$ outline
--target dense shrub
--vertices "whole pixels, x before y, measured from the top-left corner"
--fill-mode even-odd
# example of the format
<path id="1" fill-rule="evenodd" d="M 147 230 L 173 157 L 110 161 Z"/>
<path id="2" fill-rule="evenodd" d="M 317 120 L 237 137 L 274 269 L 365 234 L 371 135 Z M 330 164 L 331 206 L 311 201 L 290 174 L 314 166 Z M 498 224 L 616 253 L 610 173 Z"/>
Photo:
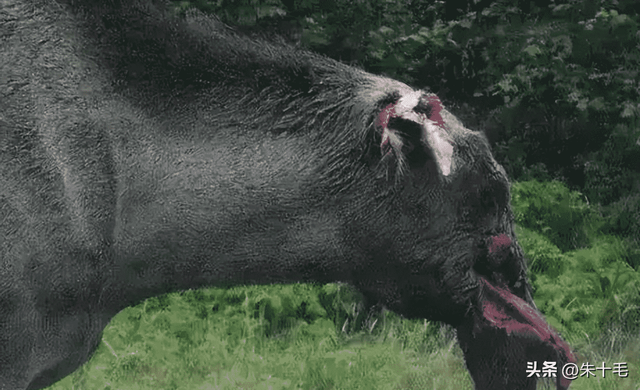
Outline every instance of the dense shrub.
<path id="1" fill-rule="evenodd" d="M 605 208 L 608 217 L 606 222 L 602 229 L 604 231 L 616 234 L 628 236 L 640 236 L 640 195 L 633 195 L 625 198 Z"/>
<path id="2" fill-rule="evenodd" d="M 556 246 L 563 251 L 574 249 L 588 244 L 588 239 L 585 227 L 586 220 L 589 215 L 589 210 L 583 196 L 579 192 L 571 191 L 564 185 L 557 181 L 541 183 L 534 180 L 532 181 L 514 183 L 512 187 L 512 201 L 515 212 L 515 219 L 517 224 L 539 232 L 546 237 Z"/>
<path id="3" fill-rule="evenodd" d="M 528 260 L 530 276 L 536 304 L 545 314 L 551 324 L 575 340 L 586 337 L 597 338 L 602 329 L 613 328 L 621 329 L 627 333 L 640 331 L 640 274 L 633 269 L 634 249 L 629 240 L 611 235 L 634 224 L 624 217 L 635 204 L 631 201 L 610 206 L 617 211 L 602 212 L 601 206 L 587 204 L 580 193 L 569 190 L 563 183 L 530 181 L 512 184 L 512 203 L 517 224 L 516 233 Z"/>
<path id="4" fill-rule="evenodd" d="M 564 271 L 566 260 L 563 254 L 558 247 L 551 242 L 548 238 L 534 231 L 517 225 L 516 230 L 519 242 L 526 254 L 528 261 L 529 269 L 532 280 L 539 274 L 546 274 L 555 278 Z"/>

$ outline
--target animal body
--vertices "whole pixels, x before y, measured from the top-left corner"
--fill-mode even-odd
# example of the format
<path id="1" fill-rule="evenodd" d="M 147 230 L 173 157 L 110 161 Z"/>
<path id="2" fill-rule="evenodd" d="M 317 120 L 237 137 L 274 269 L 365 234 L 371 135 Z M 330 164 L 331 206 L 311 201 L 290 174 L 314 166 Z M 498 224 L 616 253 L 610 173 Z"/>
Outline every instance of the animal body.
<path id="1" fill-rule="evenodd" d="M 568 346 L 545 322 L 532 301 L 524 257 L 515 235 L 509 201 L 509 182 L 502 167 L 495 162 L 484 134 L 466 129 L 434 95 L 294 47 L 239 35 L 216 20 L 195 13 L 185 20 L 174 17 L 160 1 L 3 0 L 0 9 L 0 390 L 41 389 L 70 374 L 91 356 L 108 321 L 124 307 L 161 293 L 204 286 L 305 281 L 352 283 L 368 298 L 406 317 L 443 321 L 455 327 L 476 389 L 535 389 L 535 378 L 526 378 L 526 362 L 549 360 L 562 364 L 575 360 Z M 559 375 L 557 387 L 565 390 L 570 383 Z"/>

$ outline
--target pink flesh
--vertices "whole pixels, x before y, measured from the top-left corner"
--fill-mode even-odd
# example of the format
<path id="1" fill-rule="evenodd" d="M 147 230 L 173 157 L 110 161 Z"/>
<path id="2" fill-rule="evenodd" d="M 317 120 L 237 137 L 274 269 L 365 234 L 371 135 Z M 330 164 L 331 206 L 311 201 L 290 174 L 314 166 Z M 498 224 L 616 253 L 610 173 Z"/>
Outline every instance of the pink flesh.
<path id="1" fill-rule="evenodd" d="M 379 115 L 377 121 L 377 125 L 383 128 L 383 129 L 387 129 L 388 123 L 391 118 L 396 116 L 395 107 L 396 103 L 392 103 L 385 107 Z"/>
<path id="2" fill-rule="evenodd" d="M 511 245 L 511 240 L 506 234 L 502 234 L 497 236 L 491 237 L 491 242 L 489 246 L 489 252 L 493 254 L 509 248 Z"/>
<path id="3" fill-rule="evenodd" d="M 396 116 L 395 107 L 395 102 L 394 104 L 390 104 L 379 114 L 378 118 L 377 125 L 382 127 L 383 131 L 383 136 L 380 147 L 384 155 L 389 151 L 390 147 L 390 140 L 387 127 L 388 123 L 391 118 Z"/>
<path id="4" fill-rule="evenodd" d="M 431 113 L 429 117 L 430 120 L 435 122 L 439 127 L 444 127 L 444 121 L 440 114 L 442 109 L 442 105 L 440 100 L 437 96 L 433 95 L 426 96 L 427 100 L 432 107 Z"/>
<path id="5" fill-rule="evenodd" d="M 440 113 L 443 107 L 440 100 L 437 96 L 433 95 L 426 95 L 424 96 L 432 108 L 429 118 L 431 121 L 435 122 L 438 126 L 443 127 L 444 125 L 444 121 Z M 377 119 L 377 125 L 383 128 L 387 128 L 390 119 L 398 116 L 395 109 L 396 103 L 392 103 L 385 107 L 380 113 Z"/>
<path id="6" fill-rule="evenodd" d="M 507 335 L 513 335 L 532 336 L 540 340 L 544 344 L 554 348 L 560 357 L 566 357 L 567 362 L 558 361 L 558 374 L 559 384 L 566 388 L 570 385 L 571 381 L 563 377 L 560 372 L 563 364 L 569 362 L 575 363 L 576 359 L 567 343 L 559 337 L 557 333 L 548 325 L 540 313 L 529 305 L 525 301 L 506 290 L 494 286 L 480 276 L 484 298 L 482 302 L 482 316 L 491 326 L 506 330 Z"/>

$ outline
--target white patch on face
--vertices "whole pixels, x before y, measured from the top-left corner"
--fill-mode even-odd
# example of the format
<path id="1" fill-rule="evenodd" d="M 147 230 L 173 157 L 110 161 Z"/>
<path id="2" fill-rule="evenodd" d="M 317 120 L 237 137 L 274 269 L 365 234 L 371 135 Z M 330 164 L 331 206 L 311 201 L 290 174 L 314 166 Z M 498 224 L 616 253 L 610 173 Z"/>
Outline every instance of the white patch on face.
<path id="1" fill-rule="evenodd" d="M 413 109 L 417 106 L 423 91 L 412 91 L 404 95 L 399 100 L 395 107 L 396 116 L 409 120 L 419 124 L 423 130 L 421 140 L 424 144 L 429 146 L 433 152 L 438 166 L 441 172 L 445 176 L 449 176 L 453 169 L 453 141 L 447 132 L 433 121 L 429 120 L 426 115 L 417 113 Z"/>
<path id="2" fill-rule="evenodd" d="M 423 132 L 423 142 L 429 145 L 434 153 L 437 164 L 440 168 L 441 171 L 444 176 L 448 176 L 451 172 L 453 168 L 453 147 L 452 142 L 448 134 L 443 129 L 436 125 L 431 121 L 425 118 L 423 125 L 427 132 Z"/>
<path id="3" fill-rule="evenodd" d="M 419 115 L 412 111 L 418 105 L 422 92 L 420 91 L 413 91 L 404 94 L 398 101 L 395 107 L 396 115 L 400 116 L 406 119 L 410 119 L 409 117 L 405 117 L 405 113 L 406 114 L 414 113 L 412 114 Z"/>
<path id="4" fill-rule="evenodd" d="M 368 85 L 361 96 L 368 105 L 375 104 L 391 93 L 398 93 L 401 97 L 393 107 L 393 117 L 398 117 L 415 122 L 420 125 L 422 129 L 421 142 L 432 150 L 441 174 L 448 177 L 455 168 L 453 157 L 454 146 L 452 137 L 448 134 L 447 130 L 428 118 L 425 114 L 420 114 L 414 111 L 425 92 L 418 90 L 414 90 L 405 84 L 384 77 L 372 76 L 373 83 Z M 391 128 L 384 126 L 382 134 L 382 140 L 381 144 L 399 152 L 402 148 L 402 138 Z"/>

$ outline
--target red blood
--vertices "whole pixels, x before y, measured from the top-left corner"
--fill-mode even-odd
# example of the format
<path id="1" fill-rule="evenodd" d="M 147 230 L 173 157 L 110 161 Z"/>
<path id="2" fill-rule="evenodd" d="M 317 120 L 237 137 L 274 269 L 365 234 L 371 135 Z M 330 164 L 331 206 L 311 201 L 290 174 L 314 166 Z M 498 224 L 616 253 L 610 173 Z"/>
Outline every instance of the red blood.
<path id="1" fill-rule="evenodd" d="M 502 251 L 510 247 L 512 243 L 510 238 L 505 234 L 499 234 L 501 235 L 491 237 L 489 248 L 489 252 L 492 254 Z"/>
<path id="2" fill-rule="evenodd" d="M 395 103 L 392 103 L 385 107 L 379 115 L 377 121 L 377 125 L 383 128 L 386 128 L 390 119 L 391 118 L 395 116 Z"/>
<path id="3" fill-rule="evenodd" d="M 435 123 L 440 126 L 444 126 L 444 121 L 440 113 L 443 108 L 440 99 L 435 95 L 423 95 L 422 99 L 425 99 L 431 107 L 431 111 L 429 115 L 429 119 Z M 391 103 L 384 108 L 380 113 L 377 119 L 377 125 L 383 128 L 386 128 L 390 119 L 397 116 L 395 109 L 396 103 Z"/>
<path id="4" fill-rule="evenodd" d="M 390 149 L 390 142 L 389 135 L 387 132 L 388 125 L 391 118 L 399 117 L 401 115 L 396 111 L 397 101 L 396 103 L 392 103 L 386 106 L 379 114 L 375 124 L 383 130 L 383 135 L 381 145 L 381 149 L 385 155 Z M 421 104 L 424 104 L 425 100 L 430 107 L 430 111 L 428 115 L 428 118 L 439 126 L 444 128 L 444 122 L 440 113 L 442 109 L 442 105 L 438 97 L 434 95 L 424 95 L 420 98 L 422 99 Z"/>
<path id="5" fill-rule="evenodd" d="M 435 95 L 425 95 L 426 99 L 432 108 L 429 118 L 430 120 L 435 122 L 438 126 L 443 127 L 444 125 L 444 121 L 440 113 L 443 108 L 440 99 Z"/>
<path id="6" fill-rule="evenodd" d="M 484 298 L 482 305 L 482 316 L 492 327 L 504 329 L 509 336 L 532 336 L 557 352 L 560 359 L 566 359 L 566 362 L 558 361 L 561 370 L 563 363 L 570 362 L 576 363 L 576 359 L 569 346 L 545 321 L 540 313 L 529 305 L 525 301 L 506 290 L 495 286 L 491 284 L 483 278 L 478 278 L 482 285 Z M 569 387 L 571 381 L 558 374 L 558 383 L 565 388 Z"/>

